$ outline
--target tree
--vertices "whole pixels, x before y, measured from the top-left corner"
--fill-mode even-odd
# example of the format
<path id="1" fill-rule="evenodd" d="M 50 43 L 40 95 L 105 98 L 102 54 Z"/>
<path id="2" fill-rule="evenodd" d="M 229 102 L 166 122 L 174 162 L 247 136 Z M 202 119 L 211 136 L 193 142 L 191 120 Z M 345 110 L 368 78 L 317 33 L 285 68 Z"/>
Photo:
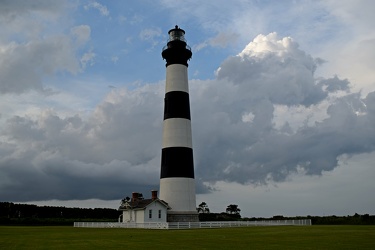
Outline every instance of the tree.
<path id="1" fill-rule="evenodd" d="M 207 204 L 204 202 L 203 202 L 200 204 L 199 205 L 197 209 L 198 213 L 210 213 L 210 211 Z"/>
<path id="2" fill-rule="evenodd" d="M 229 204 L 231 205 L 228 205 L 226 209 L 226 213 L 239 215 L 241 210 L 237 207 L 239 206 L 234 204 Z"/>

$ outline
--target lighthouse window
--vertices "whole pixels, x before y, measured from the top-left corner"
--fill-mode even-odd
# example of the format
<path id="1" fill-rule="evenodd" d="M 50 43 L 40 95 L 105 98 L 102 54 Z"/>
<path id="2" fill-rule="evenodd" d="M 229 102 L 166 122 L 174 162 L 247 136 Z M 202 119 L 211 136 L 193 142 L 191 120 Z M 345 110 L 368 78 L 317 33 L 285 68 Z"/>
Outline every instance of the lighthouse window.
<path id="1" fill-rule="evenodd" d="M 170 41 L 176 40 L 180 40 L 184 41 L 184 36 L 183 32 L 182 32 L 178 30 L 174 31 L 171 31 L 170 34 Z"/>
<path id="2" fill-rule="evenodd" d="M 161 216 L 161 210 L 158 210 L 158 217 L 160 220 Z"/>
<path id="3" fill-rule="evenodd" d="M 149 218 L 152 218 L 152 210 L 150 208 L 149 213 Z"/>

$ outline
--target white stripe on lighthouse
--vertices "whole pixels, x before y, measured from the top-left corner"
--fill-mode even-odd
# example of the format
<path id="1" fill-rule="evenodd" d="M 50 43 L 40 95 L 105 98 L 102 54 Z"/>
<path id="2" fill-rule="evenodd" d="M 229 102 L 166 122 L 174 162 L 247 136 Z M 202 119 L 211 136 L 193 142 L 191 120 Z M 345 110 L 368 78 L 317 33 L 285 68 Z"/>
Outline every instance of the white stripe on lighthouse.
<path id="1" fill-rule="evenodd" d="M 168 202 L 168 204 L 172 209 L 172 211 L 196 211 L 195 183 L 195 180 L 191 178 L 164 178 L 160 180 L 160 199 Z"/>
<path id="2" fill-rule="evenodd" d="M 169 65 L 166 69 L 166 86 L 165 93 L 167 93 L 173 91 L 183 91 L 188 93 L 189 92 L 188 85 L 188 75 L 187 68 L 185 65 L 179 64 L 171 64 L 173 65 Z"/>
<path id="3" fill-rule="evenodd" d="M 187 119 L 181 118 L 170 118 L 172 119 L 168 119 L 164 120 L 163 125 L 163 141 L 162 148 L 173 147 L 185 147 L 192 148 L 192 140 L 191 125 L 191 121 Z"/>

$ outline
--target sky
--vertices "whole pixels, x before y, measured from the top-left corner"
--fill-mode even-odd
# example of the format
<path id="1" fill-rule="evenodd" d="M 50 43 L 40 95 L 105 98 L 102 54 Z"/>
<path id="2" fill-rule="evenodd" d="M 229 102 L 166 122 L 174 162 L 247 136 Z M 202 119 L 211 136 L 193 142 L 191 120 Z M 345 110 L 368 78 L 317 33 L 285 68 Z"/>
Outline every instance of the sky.
<path id="1" fill-rule="evenodd" d="M 223 212 L 229 204 L 238 204 L 242 217 L 270 217 L 276 215 L 286 216 L 375 214 L 375 32 L 373 28 L 375 3 L 371 0 L 314 1 L 306 0 L 264 1 L 252 0 L 214 1 L 144 0 L 140 1 L 44 0 L 25 1 L 17 0 L 2 0 L 0 7 L 0 201 L 61 206 L 118 208 L 121 199 L 141 191 L 146 198 L 151 196 L 150 190 L 159 188 L 159 183 L 165 78 L 165 63 L 160 54 L 167 42 L 168 31 L 177 25 L 186 31 L 185 37 L 194 54 L 188 66 L 192 125 L 197 203 L 206 202 L 212 212 Z"/>

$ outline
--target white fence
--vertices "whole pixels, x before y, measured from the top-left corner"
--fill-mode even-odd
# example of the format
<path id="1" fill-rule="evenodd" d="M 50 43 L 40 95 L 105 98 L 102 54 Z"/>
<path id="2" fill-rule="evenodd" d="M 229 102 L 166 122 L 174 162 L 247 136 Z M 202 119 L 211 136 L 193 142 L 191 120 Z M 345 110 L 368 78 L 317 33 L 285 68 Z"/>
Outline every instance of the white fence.
<path id="1" fill-rule="evenodd" d="M 74 227 L 98 228 L 133 228 L 154 229 L 168 229 L 168 224 L 167 222 L 163 223 L 131 223 L 111 222 L 74 222 Z"/>
<path id="2" fill-rule="evenodd" d="M 108 222 L 74 222 L 74 227 L 100 228 L 132 228 L 155 229 L 177 229 L 210 228 L 217 228 L 236 227 L 259 226 L 280 226 L 287 225 L 310 226 L 312 221 L 309 219 L 304 219 L 302 220 L 278 220 L 256 221 L 218 221 L 196 222 L 183 222 L 149 223 L 130 223 Z"/>
<path id="3" fill-rule="evenodd" d="M 271 226 L 294 225 L 311 225 L 311 219 L 307 219 L 305 220 L 280 220 L 258 221 L 218 221 L 196 222 L 172 222 L 168 223 L 168 229 L 179 229 L 200 228 L 213 228 L 236 227 L 259 226 Z"/>

